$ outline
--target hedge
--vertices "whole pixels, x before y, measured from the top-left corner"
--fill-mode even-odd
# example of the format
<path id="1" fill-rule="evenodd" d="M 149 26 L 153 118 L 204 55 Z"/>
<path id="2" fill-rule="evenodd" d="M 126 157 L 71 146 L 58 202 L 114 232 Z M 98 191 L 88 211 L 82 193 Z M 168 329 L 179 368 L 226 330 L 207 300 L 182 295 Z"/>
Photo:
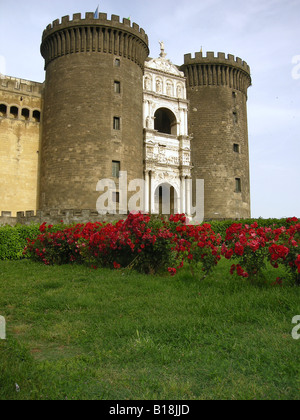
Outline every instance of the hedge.
<path id="1" fill-rule="evenodd" d="M 21 225 L 17 225 L 16 227 L 5 226 L 0 228 L 0 260 L 16 260 L 24 258 L 23 251 L 27 243 L 27 238 L 34 239 L 40 234 L 38 225 L 25 226 Z M 259 226 L 260 227 L 283 226 L 287 227 L 286 219 L 249 219 L 245 220 L 241 220 L 241 223 L 250 225 L 256 220 Z M 207 222 L 211 225 L 213 232 L 221 234 L 223 240 L 225 239 L 226 231 L 235 221 L 231 220 L 226 220 L 224 221 L 217 221 Z M 53 226 L 53 231 L 62 229 L 63 225 Z"/>
<path id="2" fill-rule="evenodd" d="M 35 225 L 29 226 L 25 226 L 19 225 L 15 227 L 5 226 L 0 228 L 0 260 L 16 260 L 24 258 L 23 252 L 25 247 L 27 244 L 27 238 L 34 239 L 38 236 L 39 232 L 39 226 Z"/>

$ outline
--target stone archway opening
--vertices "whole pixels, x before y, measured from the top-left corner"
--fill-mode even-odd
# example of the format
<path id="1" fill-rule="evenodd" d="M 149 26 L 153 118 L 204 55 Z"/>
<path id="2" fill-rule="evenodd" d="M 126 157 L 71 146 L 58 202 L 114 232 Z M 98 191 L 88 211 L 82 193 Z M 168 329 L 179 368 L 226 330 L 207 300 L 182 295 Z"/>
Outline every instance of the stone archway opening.
<path id="1" fill-rule="evenodd" d="M 165 215 L 169 215 L 178 213 L 178 196 L 175 188 L 171 185 L 167 183 L 163 183 L 156 188 L 154 196 L 155 214 Z"/>
<path id="2" fill-rule="evenodd" d="M 154 128 L 160 133 L 166 134 L 173 135 L 177 136 L 177 121 L 176 117 L 172 111 L 166 108 L 159 108 L 155 113 L 154 118 L 155 116 Z"/>
<path id="3" fill-rule="evenodd" d="M 4 104 L 0 104 L 0 117 L 5 117 L 7 114 L 7 106 Z"/>

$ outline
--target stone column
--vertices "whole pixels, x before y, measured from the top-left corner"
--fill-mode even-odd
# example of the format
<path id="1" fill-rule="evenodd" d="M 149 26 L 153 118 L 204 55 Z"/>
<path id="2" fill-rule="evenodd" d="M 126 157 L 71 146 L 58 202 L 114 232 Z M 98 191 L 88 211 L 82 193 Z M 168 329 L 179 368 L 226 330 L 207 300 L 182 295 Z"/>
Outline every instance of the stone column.
<path id="1" fill-rule="evenodd" d="M 149 180 L 150 180 L 149 171 L 145 171 L 145 204 L 145 209 L 144 209 L 146 213 L 149 213 L 149 195 L 150 191 Z"/>
<path id="2" fill-rule="evenodd" d="M 186 196 L 186 214 L 190 216 L 191 214 L 191 180 L 192 182 L 191 178 L 187 178 Z"/>
<path id="3" fill-rule="evenodd" d="M 153 175 L 152 171 L 149 172 L 150 176 L 150 184 L 149 182 L 150 188 L 150 211 L 152 215 L 155 211 L 155 207 L 154 194 L 155 193 L 153 183 L 154 185 Z"/>
<path id="4" fill-rule="evenodd" d="M 186 181 L 184 176 L 182 176 L 181 179 L 181 213 L 186 213 Z"/>

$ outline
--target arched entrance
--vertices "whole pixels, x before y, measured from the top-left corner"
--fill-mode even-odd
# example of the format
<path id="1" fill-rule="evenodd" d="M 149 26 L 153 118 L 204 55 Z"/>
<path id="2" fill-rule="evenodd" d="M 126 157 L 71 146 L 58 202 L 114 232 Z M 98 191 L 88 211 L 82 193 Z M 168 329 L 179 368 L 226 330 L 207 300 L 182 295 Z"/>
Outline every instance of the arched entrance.
<path id="1" fill-rule="evenodd" d="M 176 117 L 172 111 L 166 108 L 159 108 L 155 113 L 154 118 L 155 116 L 154 128 L 160 133 L 168 134 L 177 136 L 177 121 Z"/>
<path id="2" fill-rule="evenodd" d="M 178 204 L 178 196 L 176 191 L 174 187 L 167 183 L 163 183 L 156 188 L 154 196 L 154 200 L 155 214 L 167 215 L 179 213 Z"/>

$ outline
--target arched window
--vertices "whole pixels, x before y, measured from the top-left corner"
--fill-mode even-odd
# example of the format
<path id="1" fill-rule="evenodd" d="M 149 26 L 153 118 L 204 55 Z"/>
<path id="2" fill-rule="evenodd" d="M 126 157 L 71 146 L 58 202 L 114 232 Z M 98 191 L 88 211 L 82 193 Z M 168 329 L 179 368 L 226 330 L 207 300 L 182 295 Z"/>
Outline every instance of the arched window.
<path id="1" fill-rule="evenodd" d="M 28 120 L 29 120 L 30 113 L 29 109 L 25 108 L 24 109 L 23 107 L 22 112 L 21 114 L 23 119 Z"/>
<path id="2" fill-rule="evenodd" d="M 40 122 L 40 111 L 35 110 L 34 112 L 33 110 L 33 120 L 36 122 Z"/>
<path id="3" fill-rule="evenodd" d="M 173 112 L 166 108 L 161 108 L 156 111 L 155 116 L 155 127 L 154 127 L 158 132 L 166 134 L 177 135 L 177 122 L 176 117 L 173 113 Z"/>
<path id="4" fill-rule="evenodd" d="M 13 118 L 17 119 L 18 117 L 18 115 L 19 111 L 17 107 L 13 106 L 10 109 L 10 117 Z"/>
<path id="5" fill-rule="evenodd" d="M 3 104 L 0 104 L 0 117 L 6 117 L 7 113 L 7 106 Z"/>

